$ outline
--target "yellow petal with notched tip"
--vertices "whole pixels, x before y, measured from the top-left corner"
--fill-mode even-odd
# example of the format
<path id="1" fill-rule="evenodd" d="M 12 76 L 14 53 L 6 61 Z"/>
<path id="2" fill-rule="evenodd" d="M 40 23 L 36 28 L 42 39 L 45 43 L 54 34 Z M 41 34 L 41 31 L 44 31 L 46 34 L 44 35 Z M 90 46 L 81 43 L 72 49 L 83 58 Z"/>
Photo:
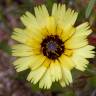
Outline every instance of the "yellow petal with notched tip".
<path id="1" fill-rule="evenodd" d="M 31 56 L 32 55 L 40 54 L 40 51 L 39 50 L 37 51 L 37 48 L 32 48 L 32 47 L 23 44 L 16 44 L 16 45 L 12 46 L 12 48 L 13 50 L 12 50 L 12 54 L 13 56 L 19 56 L 22 57 L 22 56 Z M 38 48 L 39 49 L 39 48 Z"/>
<path id="2" fill-rule="evenodd" d="M 39 68 L 30 72 L 27 78 L 28 81 L 30 81 L 35 84 L 41 79 L 47 69 L 46 67 L 42 66 L 39 67 Z"/>
<path id="3" fill-rule="evenodd" d="M 74 49 L 83 47 L 87 45 L 88 45 L 88 40 L 85 38 L 81 36 L 78 36 L 78 40 L 77 38 L 73 37 L 64 43 L 66 49 Z"/>
<path id="4" fill-rule="evenodd" d="M 59 81 L 62 87 L 63 87 L 70 84 L 71 82 L 72 84 L 72 78 L 71 71 L 63 67 L 62 68 L 62 79 Z"/>
<path id="5" fill-rule="evenodd" d="M 29 68 L 29 65 L 32 61 L 32 56 L 28 57 L 26 57 L 18 58 L 14 63 L 13 61 L 14 67 L 15 65 L 18 72 L 25 70 Z"/>
<path id="6" fill-rule="evenodd" d="M 86 37 L 92 33 L 92 30 L 91 30 L 88 22 L 84 22 L 86 23 L 80 24 L 80 25 L 76 27 L 76 33 L 73 35 L 77 37 L 78 36 L 86 36 Z"/>
<path id="7" fill-rule="evenodd" d="M 29 66 L 30 69 L 34 70 L 41 66 L 42 64 L 43 66 L 43 64 L 46 59 L 46 57 L 41 54 L 39 55 L 35 55 L 32 59 L 32 61 Z"/>
<path id="8" fill-rule="evenodd" d="M 57 61 L 54 61 L 51 63 L 49 68 L 50 70 L 51 77 L 53 82 L 55 81 L 59 81 L 62 77 L 61 68 L 60 62 L 56 60 Z"/>
<path id="9" fill-rule="evenodd" d="M 52 15 L 55 19 L 57 23 L 57 24 L 61 26 L 63 24 L 64 29 L 65 28 L 69 28 L 67 27 L 73 26 L 77 18 L 78 14 L 79 13 L 75 12 L 69 8 L 68 7 L 67 11 L 65 5 L 61 5 L 60 3 L 57 7 L 57 4 L 54 4 L 53 6 Z M 69 24 L 69 22 L 70 22 L 70 23 Z"/>
<path id="10" fill-rule="evenodd" d="M 41 88 L 48 89 L 51 87 L 52 83 L 50 71 L 50 69 L 47 69 L 47 70 L 41 79 L 39 83 L 39 87 Z"/>
<path id="11" fill-rule="evenodd" d="M 49 16 L 48 12 L 45 6 L 46 5 L 41 5 L 43 6 L 36 7 L 34 8 L 35 12 L 36 19 L 40 27 L 44 27 L 46 25 L 47 19 Z M 43 20 L 42 21 L 42 19 L 43 19 Z"/>
<path id="12" fill-rule="evenodd" d="M 84 58 L 80 56 L 74 54 L 72 57 L 72 61 L 74 62 L 75 66 L 75 68 L 82 71 L 86 70 L 86 68 L 89 62 L 87 62 L 89 61 Z"/>
<path id="13" fill-rule="evenodd" d="M 95 47 L 90 45 L 87 45 L 87 46 L 74 50 L 73 51 L 74 54 L 78 56 L 81 56 L 85 58 L 90 58 L 94 57 L 95 53 L 96 52 L 92 51 Z"/>

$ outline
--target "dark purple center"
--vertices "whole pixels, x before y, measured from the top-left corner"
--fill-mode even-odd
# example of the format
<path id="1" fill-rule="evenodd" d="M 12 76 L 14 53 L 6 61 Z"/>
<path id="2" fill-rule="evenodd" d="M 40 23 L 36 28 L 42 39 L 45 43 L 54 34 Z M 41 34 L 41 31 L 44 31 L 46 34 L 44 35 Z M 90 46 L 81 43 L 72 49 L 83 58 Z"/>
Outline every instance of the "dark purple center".
<path id="1" fill-rule="evenodd" d="M 48 58 L 54 60 L 59 58 L 57 57 L 60 57 L 64 51 L 64 42 L 58 37 L 60 36 L 54 35 L 49 35 L 51 36 L 47 36 L 42 42 L 41 45 L 41 49 L 45 57 L 46 55 Z"/>

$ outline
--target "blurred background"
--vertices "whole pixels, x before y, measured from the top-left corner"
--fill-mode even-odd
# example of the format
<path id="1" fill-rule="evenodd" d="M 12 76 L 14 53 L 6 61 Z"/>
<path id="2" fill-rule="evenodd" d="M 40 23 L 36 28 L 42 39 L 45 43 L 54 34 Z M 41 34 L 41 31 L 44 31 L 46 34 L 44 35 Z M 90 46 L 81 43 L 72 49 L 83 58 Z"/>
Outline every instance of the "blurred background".
<path id="1" fill-rule="evenodd" d="M 27 69 L 26 72 L 17 73 L 12 65 L 12 63 L 15 59 L 15 57 L 12 57 L 11 54 L 11 46 L 16 43 L 16 42 L 11 39 L 11 37 L 10 37 L 15 27 L 21 27 L 23 26 L 21 22 L 20 21 L 20 16 L 22 16 L 26 10 L 34 13 L 34 6 L 40 5 L 41 4 L 45 4 L 47 7 L 50 13 L 51 13 L 51 9 L 54 2 L 59 3 L 64 3 L 69 7 L 79 12 L 79 15 L 76 24 L 77 25 L 86 21 L 88 21 L 90 24 L 93 31 L 93 32 L 88 38 L 90 44 L 96 46 L 96 0 L 0 0 L 0 96 L 96 96 L 96 57 L 92 59 L 89 59 L 90 63 L 87 70 L 85 72 L 81 72 L 76 70 L 72 70 L 73 77 L 74 81 L 71 85 L 65 88 L 61 88 L 58 83 L 55 83 L 53 84 L 51 89 L 49 90 L 43 90 L 38 88 L 38 85 L 33 85 L 26 81 L 26 78 L 28 71 Z"/>

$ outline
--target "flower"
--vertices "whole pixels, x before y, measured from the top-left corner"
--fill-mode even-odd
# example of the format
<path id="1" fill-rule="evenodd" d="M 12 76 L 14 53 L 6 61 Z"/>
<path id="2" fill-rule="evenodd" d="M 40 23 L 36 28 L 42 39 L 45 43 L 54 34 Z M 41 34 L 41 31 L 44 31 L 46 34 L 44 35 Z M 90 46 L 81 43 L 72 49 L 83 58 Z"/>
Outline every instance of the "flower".
<path id="1" fill-rule="evenodd" d="M 13 63 L 17 71 L 18 72 L 23 71 L 30 68 L 30 72 L 27 78 L 27 80 L 34 84 L 39 83 L 39 87 L 42 88 L 48 89 L 51 87 L 52 83 L 56 81 L 60 83 L 62 87 L 63 86 L 69 85 L 72 81 L 71 69 L 75 68 L 82 71 L 84 71 L 85 70 L 89 62 L 88 62 L 87 58 L 92 58 L 94 55 L 94 51 L 91 51 L 95 48 L 93 46 L 89 45 L 88 44 L 87 36 L 92 32 L 88 23 L 89 22 L 86 22 L 82 24 L 75 27 L 74 24 L 76 21 L 78 14 L 78 13 L 73 10 L 69 9 L 71 8 L 66 9 L 66 6 L 63 4 L 53 4 L 52 14 L 50 16 L 45 5 L 40 5 L 42 6 L 35 7 L 35 16 L 29 12 L 26 12 L 21 18 L 22 23 L 25 25 L 25 28 L 19 29 L 21 28 L 15 28 L 12 37 L 15 40 L 19 42 L 20 43 L 15 45 L 11 48 L 13 48 L 13 53 L 12 51 L 13 56 L 17 56 L 19 58 Z"/>

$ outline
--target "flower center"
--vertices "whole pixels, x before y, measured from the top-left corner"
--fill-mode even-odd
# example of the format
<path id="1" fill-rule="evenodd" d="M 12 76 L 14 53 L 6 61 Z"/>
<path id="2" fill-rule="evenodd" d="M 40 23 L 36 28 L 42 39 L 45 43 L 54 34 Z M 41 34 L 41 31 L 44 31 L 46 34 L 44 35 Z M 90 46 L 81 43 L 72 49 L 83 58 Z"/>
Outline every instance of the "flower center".
<path id="1" fill-rule="evenodd" d="M 54 35 L 49 35 L 51 36 L 47 36 L 42 42 L 41 45 L 41 49 L 45 57 L 46 55 L 48 58 L 54 60 L 59 58 L 57 57 L 60 57 L 64 51 L 64 42 L 58 37 L 60 36 Z"/>

